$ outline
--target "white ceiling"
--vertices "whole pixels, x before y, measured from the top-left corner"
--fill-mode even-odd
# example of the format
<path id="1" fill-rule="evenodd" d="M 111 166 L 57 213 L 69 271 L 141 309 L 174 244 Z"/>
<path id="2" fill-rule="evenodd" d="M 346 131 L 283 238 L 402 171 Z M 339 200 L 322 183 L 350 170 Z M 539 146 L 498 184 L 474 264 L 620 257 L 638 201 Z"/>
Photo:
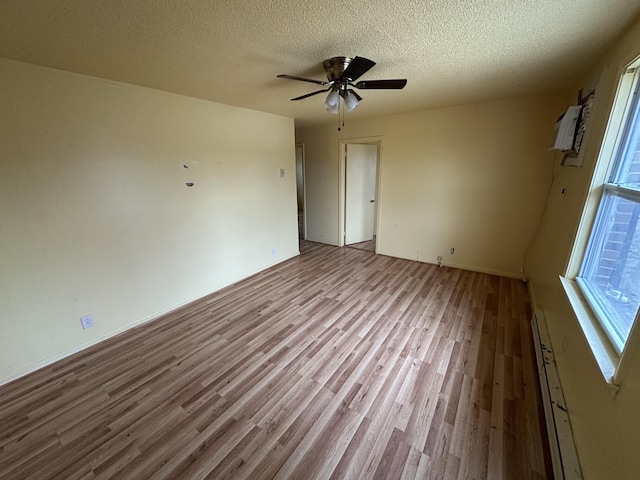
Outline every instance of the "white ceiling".
<path id="1" fill-rule="evenodd" d="M 577 81 L 640 14 L 640 0 L 370 0 L 363 2 L 336 0 L 44 0 L 2 0 L 0 7 L 0 56 L 296 118 L 297 126 L 336 121 L 334 117 L 323 109 L 324 94 L 293 103 L 289 99 L 318 89 L 315 84 L 278 79 L 275 75 L 285 73 L 325 80 L 321 61 L 332 56 L 365 56 L 378 64 L 360 79 L 408 78 L 408 85 L 402 91 L 362 90 L 363 103 L 346 118 L 361 118 L 545 92 L 574 86 Z"/>

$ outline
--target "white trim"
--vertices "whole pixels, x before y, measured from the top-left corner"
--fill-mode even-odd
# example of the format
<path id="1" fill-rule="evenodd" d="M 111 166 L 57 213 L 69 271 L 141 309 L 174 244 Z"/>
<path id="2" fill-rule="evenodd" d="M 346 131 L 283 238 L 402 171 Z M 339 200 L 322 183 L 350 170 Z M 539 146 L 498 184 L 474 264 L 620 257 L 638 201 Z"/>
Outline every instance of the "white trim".
<path id="1" fill-rule="evenodd" d="M 624 348 L 625 341 L 618 333 L 611 319 L 611 315 L 616 315 L 616 312 L 611 313 L 607 312 L 605 305 L 601 304 L 602 300 L 598 297 L 597 293 L 585 279 L 581 277 L 576 277 L 575 282 L 581 291 L 582 295 L 591 309 L 591 311 L 600 325 L 618 356 L 620 355 Z"/>
<path id="2" fill-rule="evenodd" d="M 587 301 L 582 294 L 576 282 L 560 276 L 560 281 L 587 341 L 600 370 L 606 383 L 614 389 L 619 389 L 618 385 L 614 384 L 614 375 L 621 359 L 615 351 L 601 325 Z"/>
<path id="3" fill-rule="evenodd" d="M 622 139 L 626 138 L 628 122 L 635 109 L 640 107 L 637 97 L 637 91 L 640 84 L 640 57 L 636 57 L 630 64 L 618 70 L 618 85 L 609 108 L 608 118 L 597 159 L 572 248 L 565 271 L 565 276 L 560 278 L 564 290 L 606 383 L 612 388 L 617 391 L 628 368 L 628 357 L 640 348 L 640 329 L 638 322 L 640 315 L 640 310 L 626 340 L 621 347 L 610 335 L 605 320 L 607 316 L 598 314 L 599 307 L 582 291 L 576 280 L 581 271 L 589 253 L 589 244 L 595 228 L 600 207 L 607 198 L 606 193 L 619 196 L 632 201 L 638 201 L 638 190 L 608 183 L 612 170 L 617 167 Z"/>
<path id="4" fill-rule="evenodd" d="M 544 315 L 541 310 L 536 310 L 531 321 L 539 376 L 552 461 L 555 479 L 578 480 L 583 478 L 572 432 L 570 420 L 563 393 Z"/>
<path id="5" fill-rule="evenodd" d="M 613 376 L 613 381 L 615 385 L 621 385 L 622 381 L 628 370 L 630 361 L 627 359 L 640 348 L 640 309 L 639 309 L 626 342 L 625 348 L 622 352 L 618 365 Z"/>
<path id="6" fill-rule="evenodd" d="M 616 393 L 620 390 L 624 378 L 629 368 L 630 358 L 640 347 L 640 309 L 637 315 L 621 355 L 618 355 L 608 338 L 599 320 L 585 298 L 576 282 L 560 276 L 560 281 L 587 341 L 593 355 L 607 385 Z"/>
<path id="7" fill-rule="evenodd" d="M 522 280 L 522 275 L 519 273 L 508 272 L 492 269 L 486 268 L 463 264 L 451 263 L 446 263 L 441 264 L 444 266 L 482 273 L 515 279 Z"/>
<path id="8" fill-rule="evenodd" d="M 302 153 L 302 165 L 303 199 L 303 239 L 307 241 L 307 190 L 306 167 L 306 161 L 305 146 L 304 142 L 295 142 L 295 148 L 301 147 Z M 297 223 L 297 217 L 296 220 Z"/>
<path id="9" fill-rule="evenodd" d="M 487 268 L 480 267 L 472 265 L 452 263 L 442 263 L 441 267 L 449 267 L 469 271 L 493 275 L 521 280 L 523 279 L 520 273 L 508 272 Z M 396 258 L 404 259 L 434 265 L 439 265 L 436 263 L 417 259 L 414 257 L 409 257 L 402 253 L 398 253 L 386 251 L 377 251 L 376 253 Z"/>
<path id="10" fill-rule="evenodd" d="M 606 183 L 604 185 L 606 191 L 619 196 L 627 200 L 636 202 L 640 202 L 640 191 L 636 188 L 630 188 L 622 185 Z"/>
<path id="11" fill-rule="evenodd" d="M 634 76 L 625 72 L 626 68 L 619 71 L 619 83 L 611 103 L 606 105 L 609 110 L 609 116 L 601 142 L 597 160 L 595 164 L 590 186 L 584 201 L 584 208 L 577 229 L 573 247 L 567 262 L 564 275 L 568 278 L 574 278 L 578 273 L 585 255 L 590 235 L 602 197 L 603 187 L 612 165 L 616 148 L 624 129 L 624 121 L 631 106 L 634 86 Z M 597 96 L 594 111 L 605 107 L 605 102 Z"/>
<path id="12" fill-rule="evenodd" d="M 134 328 L 169 314 L 186 306 L 191 303 L 207 296 L 215 293 L 229 286 L 246 279 L 278 264 L 300 255 L 299 251 L 273 264 L 260 269 L 248 275 L 233 280 L 213 291 L 200 294 L 187 300 L 145 316 L 126 325 L 108 332 L 95 338 L 90 341 L 73 348 L 52 356 L 42 361 L 38 362 L 18 371 L 6 377 L 0 378 L 0 386 L 4 385 L 48 366 L 56 362 L 64 359 L 102 342 Z"/>
<path id="13" fill-rule="evenodd" d="M 378 253 L 378 246 L 380 239 L 379 233 L 380 219 L 380 214 L 382 202 L 381 187 L 382 161 L 382 136 L 375 136 L 371 137 L 362 137 L 339 139 L 339 202 L 338 206 L 339 210 L 339 226 L 339 238 L 337 247 L 345 247 L 345 216 L 346 200 L 345 196 L 346 188 L 346 163 L 345 159 L 346 153 L 346 145 L 351 144 L 368 144 L 377 146 L 376 194 L 375 221 L 376 230 L 375 235 L 376 240 L 375 253 Z"/>

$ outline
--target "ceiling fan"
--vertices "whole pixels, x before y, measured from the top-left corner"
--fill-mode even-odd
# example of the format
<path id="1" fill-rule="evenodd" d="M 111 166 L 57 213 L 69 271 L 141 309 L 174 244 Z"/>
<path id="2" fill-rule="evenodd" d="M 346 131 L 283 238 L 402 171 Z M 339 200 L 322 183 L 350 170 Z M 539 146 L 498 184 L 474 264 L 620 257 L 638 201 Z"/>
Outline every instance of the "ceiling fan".
<path id="1" fill-rule="evenodd" d="M 403 89 L 407 82 L 405 79 L 366 80 L 353 83 L 377 63 L 366 58 L 356 56 L 355 58 L 343 57 L 333 57 L 324 61 L 323 65 L 328 81 L 321 81 L 297 76 L 282 74 L 276 77 L 308 82 L 328 87 L 291 99 L 293 101 L 301 100 L 325 92 L 329 92 L 325 102 L 326 109 L 331 113 L 339 113 L 340 96 L 342 97 L 347 111 L 351 111 L 357 107 L 363 98 L 350 87 L 354 87 L 358 89 Z"/>

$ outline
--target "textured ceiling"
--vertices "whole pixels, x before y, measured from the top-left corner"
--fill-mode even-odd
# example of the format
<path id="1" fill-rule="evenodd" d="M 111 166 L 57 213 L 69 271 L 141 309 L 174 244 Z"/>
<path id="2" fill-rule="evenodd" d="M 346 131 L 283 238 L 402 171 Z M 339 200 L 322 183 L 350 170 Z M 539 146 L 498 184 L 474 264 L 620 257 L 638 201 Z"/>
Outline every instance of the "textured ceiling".
<path id="1" fill-rule="evenodd" d="M 298 126 L 335 121 L 335 117 L 323 110 L 324 94 L 293 103 L 288 99 L 318 89 L 312 84 L 275 78 L 281 73 L 325 79 L 321 64 L 324 59 L 334 56 L 365 56 L 378 64 L 360 79 L 408 78 L 408 85 L 402 91 L 360 90 L 364 102 L 346 118 L 360 118 L 544 92 L 572 86 L 640 14 L 640 0 L 370 0 L 366 2 L 270 0 L 2 0 L 0 7 L 0 56 L 8 58 L 173 92 L 204 99 L 294 117 Z"/>

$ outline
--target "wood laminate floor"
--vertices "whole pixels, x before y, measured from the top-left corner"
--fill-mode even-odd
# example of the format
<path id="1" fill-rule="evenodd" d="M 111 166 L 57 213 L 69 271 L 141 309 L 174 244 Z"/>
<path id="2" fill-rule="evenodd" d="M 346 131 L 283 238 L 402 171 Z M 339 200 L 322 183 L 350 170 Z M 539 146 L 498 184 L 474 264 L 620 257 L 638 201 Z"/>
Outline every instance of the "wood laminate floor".
<path id="1" fill-rule="evenodd" d="M 375 255 L 368 252 L 302 242 L 303 255 L 282 264 L 0 388 L 0 479 L 143 479 L 225 479 L 373 479 L 541 479 L 549 470 L 544 437 L 541 431 L 539 389 L 533 360 L 529 304 L 525 286 L 516 280 Z"/>
<path id="2" fill-rule="evenodd" d="M 347 245 L 348 248 L 353 248 L 368 251 L 372 253 L 375 253 L 375 237 L 376 239 L 375 235 L 372 240 Z"/>

